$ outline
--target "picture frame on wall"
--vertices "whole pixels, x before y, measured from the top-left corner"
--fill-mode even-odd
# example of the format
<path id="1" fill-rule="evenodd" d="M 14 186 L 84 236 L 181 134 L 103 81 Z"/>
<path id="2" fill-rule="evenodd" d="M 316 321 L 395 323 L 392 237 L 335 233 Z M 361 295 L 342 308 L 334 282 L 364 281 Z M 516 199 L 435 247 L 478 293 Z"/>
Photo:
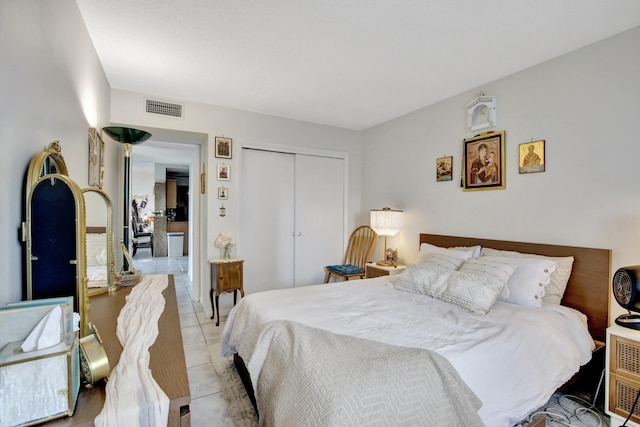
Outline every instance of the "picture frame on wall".
<path id="1" fill-rule="evenodd" d="M 545 172 L 545 140 L 539 140 L 520 144 L 519 147 L 519 173 L 523 174 L 541 172 Z"/>
<path id="2" fill-rule="evenodd" d="M 218 199 L 225 200 L 229 199 L 228 198 L 228 188 L 226 187 L 218 187 Z"/>
<path id="3" fill-rule="evenodd" d="M 218 164 L 217 167 L 217 179 L 220 181 L 229 181 L 230 179 L 230 166 L 226 164 Z"/>
<path id="4" fill-rule="evenodd" d="M 94 127 L 89 129 L 88 139 L 89 157 L 88 182 L 89 186 L 95 187 L 101 190 L 103 189 L 104 175 L 104 142 Z"/>
<path id="5" fill-rule="evenodd" d="M 215 137 L 215 158 L 221 158 L 232 159 L 232 139 L 224 137 Z"/>
<path id="6" fill-rule="evenodd" d="M 505 160 L 506 156 L 505 149 L 505 131 L 488 132 L 469 138 L 463 140 L 463 191 L 488 190 L 506 189 L 505 176 Z"/>
<path id="7" fill-rule="evenodd" d="M 452 181 L 453 170 L 452 166 L 453 162 L 453 156 L 445 156 L 447 157 L 436 158 L 436 176 L 437 182 L 446 181 Z"/>

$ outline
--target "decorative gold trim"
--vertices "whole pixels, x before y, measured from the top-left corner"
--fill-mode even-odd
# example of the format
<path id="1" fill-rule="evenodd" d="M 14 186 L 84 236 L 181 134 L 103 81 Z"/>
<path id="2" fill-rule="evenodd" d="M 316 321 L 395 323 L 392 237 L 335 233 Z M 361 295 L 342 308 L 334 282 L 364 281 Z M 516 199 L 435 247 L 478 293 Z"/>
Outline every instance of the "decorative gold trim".
<path id="1" fill-rule="evenodd" d="M 114 237 L 113 234 L 113 204 L 109 196 L 102 190 L 96 187 L 92 187 L 82 189 L 83 199 L 86 207 L 86 199 L 84 199 L 84 193 L 95 193 L 102 198 L 106 206 L 106 233 L 108 241 L 107 242 L 107 263 L 106 268 L 108 268 L 107 286 L 103 288 L 89 288 L 87 285 L 87 295 L 90 297 L 104 293 L 117 291 L 121 285 L 119 277 L 115 269 Z M 85 265 L 87 265 L 86 256 L 86 248 L 85 251 Z M 84 272 L 85 278 L 87 275 L 86 268 Z M 85 217 L 85 224 L 87 222 Z"/>
<path id="2" fill-rule="evenodd" d="M 40 183 L 48 180 L 53 181 L 58 180 L 68 186 L 74 197 L 76 217 L 76 270 L 77 274 L 76 289 L 80 319 L 80 336 L 81 338 L 89 334 L 88 317 L 89 307 L 86 290 L 87 289 L 86 266 L 86 227 L 85 222 L 86 214 L 84 201 L 81 190 L 77 184 L 66 175 L 56 173 L 42 176 L 29 188 L 28 193 L 26 211 L 26 222 L 28 230 L 26 237 L 26 252 L 27 294 L 27 299 L 32 299 L 33 291 L 33 278 L 32 263 L 33 253 L 31 229 L 32 217 L 32 199 L 33 189 Z"/>
<path id="3" fill-rule="evenodd" d="M 27 196 L 30 194 L 31 190 L 38 180 L 43 176 L 50 173 L 48 169 L 55 167 L 55 173 L 68 176 L 68 172 L 66 164 L 61 152 L 61 147 L 59 141 L 55 140 L 48 145 L 43 150 L 32 157 L 27 174 L 26 190 Z"/>

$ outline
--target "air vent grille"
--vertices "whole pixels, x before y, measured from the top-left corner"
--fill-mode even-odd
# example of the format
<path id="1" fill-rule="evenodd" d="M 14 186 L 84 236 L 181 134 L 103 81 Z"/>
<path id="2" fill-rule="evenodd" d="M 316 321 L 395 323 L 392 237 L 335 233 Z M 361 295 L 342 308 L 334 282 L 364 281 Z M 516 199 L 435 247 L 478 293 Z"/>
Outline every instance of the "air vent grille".
<path id="1" fill-rule="evenodd" d="M 146 112 L 149 113 L 178 118 L 183 118 L 183 104 L 174 103 L 163 101 L 150 99 L 146 99 Z"/>

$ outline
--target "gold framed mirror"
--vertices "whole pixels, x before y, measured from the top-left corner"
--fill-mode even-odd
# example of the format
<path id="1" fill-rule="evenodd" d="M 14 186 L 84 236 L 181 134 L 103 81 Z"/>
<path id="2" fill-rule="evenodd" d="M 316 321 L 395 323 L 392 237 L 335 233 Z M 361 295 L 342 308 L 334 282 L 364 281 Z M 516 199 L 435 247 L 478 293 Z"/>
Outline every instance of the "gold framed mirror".
<path id="1" fill-rule="evenodd" d="M 89 297 L 107 292 L 117 291 L 120 286 L 119 277 L 115 270 L 113 227 L 113 205 L 108 195 L 96 186 L 82 189 L 85 206 L 86 242 L 86 265 L 87 293 Z"/>

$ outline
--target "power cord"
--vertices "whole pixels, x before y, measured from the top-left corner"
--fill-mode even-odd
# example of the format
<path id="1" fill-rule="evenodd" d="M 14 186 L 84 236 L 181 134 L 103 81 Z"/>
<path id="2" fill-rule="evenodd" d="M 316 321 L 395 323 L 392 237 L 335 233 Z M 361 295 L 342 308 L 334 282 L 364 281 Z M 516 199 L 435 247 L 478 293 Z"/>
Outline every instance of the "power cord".
<path id="1" fill-rule="evenodd" d="M 558 404 L 564 412 L 554 408 L 550 408 L 532 413 L 528 418 L 528 422 L 531 423 L 535 417 L 541 415 L 548 416 L 551 421 L 566 427 L 583 427 L 587 425 L 584 416 L 585 413 L 590 415 L 591 420 L 597 420 L 597 425 L 592 427 L 604 427 L 604 416 L 595 406 L 596 397 L 592 403 L 587 401 L 577 396 L 568 394 L 561 395 L 558 399 Z M 568 408 L 563 402 L 563 399 L 567 399 L 576 403 L 582 403 L 588 405 L 588 407 L 581 406 L 575 409 Z M 581 424 L 573 424 L 570 417 L 574 415 Z"/>
<path id="2" fill-rule="evenodd" d="M 625 420 L 621 427 L 625 427 L 633 414 L 637 405 L 638 401 L 640 397 L 640 391 L 639 389 L 635 399 L 628 416 Z"/>

